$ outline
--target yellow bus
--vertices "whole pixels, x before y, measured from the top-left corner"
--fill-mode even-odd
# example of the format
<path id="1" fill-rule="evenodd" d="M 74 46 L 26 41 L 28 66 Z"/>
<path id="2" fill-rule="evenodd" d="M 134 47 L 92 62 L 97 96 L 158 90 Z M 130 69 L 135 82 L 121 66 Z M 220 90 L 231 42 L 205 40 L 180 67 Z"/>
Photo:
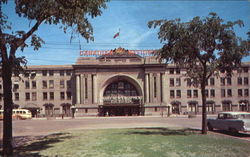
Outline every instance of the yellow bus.
<path id="1" fill-rule="evenodd" d="M 20 119 L 23 120 L 27 119 L 31 119 L 32 117 L 32 115 L 30 111 L 26 109 L 13 109 L 12 115 L 12 119 L 18 119 L 16 120 Z M 1 110 L 0 111 L 0 120 L 3 120 L 3 112 L 5 111 Z"/>

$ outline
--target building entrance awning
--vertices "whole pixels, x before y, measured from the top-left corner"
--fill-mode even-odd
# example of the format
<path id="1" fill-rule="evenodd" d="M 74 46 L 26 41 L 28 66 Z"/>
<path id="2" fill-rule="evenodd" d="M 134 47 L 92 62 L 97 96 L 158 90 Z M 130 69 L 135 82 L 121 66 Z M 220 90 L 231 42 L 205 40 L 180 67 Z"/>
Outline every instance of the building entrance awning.
<path id="1" fill-rule="evenodd" d="M 22 108 L 29 109 L 39 109 L 39 108 L 36 104 L 32 103 L 28 103 Z"/>
<path id="2" fill-rule="evenodd" d="M 119 104 L 108 104 L 100 105 L 100 107 L 134 107 L 138 106 L 139 108 L 140 104 L 126 103 L 121 103 Z"/>

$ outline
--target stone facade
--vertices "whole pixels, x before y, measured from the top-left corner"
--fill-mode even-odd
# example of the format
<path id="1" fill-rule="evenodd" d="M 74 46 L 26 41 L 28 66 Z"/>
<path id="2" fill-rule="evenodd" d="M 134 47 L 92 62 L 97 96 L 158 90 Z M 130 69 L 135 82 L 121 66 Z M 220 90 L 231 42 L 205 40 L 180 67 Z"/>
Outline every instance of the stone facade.
<path id="1" fill-rule="evenodd" d="M 187 114 L 191 113 L 196 114 L 201 114 L 201 96 L 200 89 L 189 85 L 189 81 L 184 75 L 186 69 L 180 69 L 171 64 L 167 66 L 163 63 L 161 63 L 154 56 L 140 57 L 139 55 L 124 52 L 96 57 L 79 57 L 74 65 L 42 66 L 29 66 L 27 70 L 28 74 L 20 74 L 20 77 L 13 76 L 13 98 L 15 107 L 31 109 L 33 116 L 71 116 L 73 108 L 75 111 L 75 116 L 118 116 L 141 115 L 156 115 Z M 207 112 L 211 114 L 222 111 L 246 111 L 250 112 L 250 106 L 249 104 L 250 98 L 249 94 L 250 84 L 249 80 L 250 76 L 250 62 L 245 62 L 242 69 L 234 72 L 233 76 L 229 78 L 222 72 L 219 77 L 212 76 L 208 82 L 207 89 Z M 1 95 L 0 106 L 3 105 L 2 93 Z M 2 84 L 1 87 L 1 94 L 2 92 Z"/>

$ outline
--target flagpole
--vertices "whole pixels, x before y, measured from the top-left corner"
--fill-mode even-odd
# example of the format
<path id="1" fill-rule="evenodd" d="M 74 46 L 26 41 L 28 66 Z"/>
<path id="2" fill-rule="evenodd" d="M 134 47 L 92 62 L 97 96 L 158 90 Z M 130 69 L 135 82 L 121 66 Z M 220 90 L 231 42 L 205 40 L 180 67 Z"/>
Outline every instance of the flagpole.
<path id="1" fill-rule="evenodd" d="M 121 47 L 120 44 L 120 39 L 118 36 L 118 43 L 119 47 Z M 119 29 L 119 35 L 120 37 L 120 27 Z"/>

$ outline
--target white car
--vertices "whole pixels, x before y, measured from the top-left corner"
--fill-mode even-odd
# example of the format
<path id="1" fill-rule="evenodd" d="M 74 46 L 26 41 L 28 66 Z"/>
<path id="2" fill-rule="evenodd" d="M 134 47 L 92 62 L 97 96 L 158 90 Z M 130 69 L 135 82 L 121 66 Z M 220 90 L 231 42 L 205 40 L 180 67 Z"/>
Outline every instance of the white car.
<path id="1" fill-rule="evenodd" d="M 230 131 L 231 132 L 236 133 L 240 131 L 249 132 L 250 130 L 250 113 L 246 112 L 222 112 L 220 113 L 219 113 L 217 118 L 211 119 L 213 118 L 209 118 L 207 121 L 207 124 L 208 130 L 212 131 L 214 129 Z"/>

